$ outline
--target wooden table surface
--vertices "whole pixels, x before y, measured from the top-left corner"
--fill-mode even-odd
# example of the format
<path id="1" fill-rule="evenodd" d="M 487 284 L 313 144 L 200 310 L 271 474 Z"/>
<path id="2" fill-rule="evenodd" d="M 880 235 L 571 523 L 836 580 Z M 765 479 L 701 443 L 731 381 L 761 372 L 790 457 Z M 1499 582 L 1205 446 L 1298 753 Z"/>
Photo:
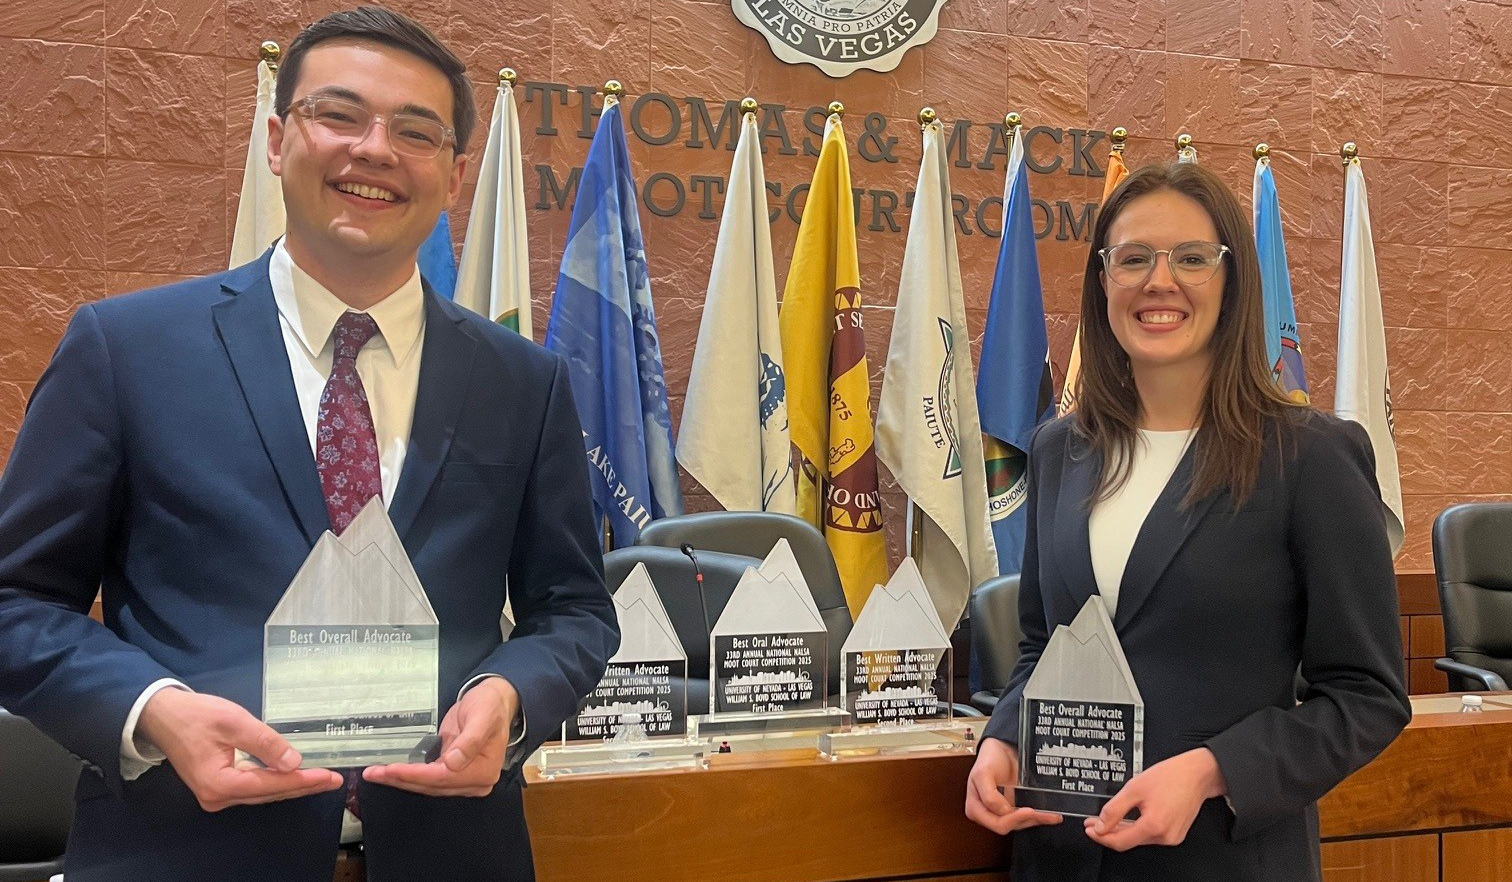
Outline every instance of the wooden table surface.
<path id="1" fill-rule="evenodd" d="M 542 882 L 671 882 L 696 879 L 723 882 L 816 882 L 913 877 L 912 882 L 946 878 L 959 882 L 1006 878 L 1007 843 L 964 818 L 964 783 L 974 757 L 965 751 L 827 760 L 812 752 L 716 755 L 710 769 L 544 779 L 530 770 L 525 799 L 538 875 Z M 1383 756 L 1342 783 L 1319 804 L 1324 839 L 1342 840 L 1512 824 L 1512 706 L 1474 714 L 1447 713 L 1420 698 L 1416 718 Z M 1347 848 L 1371 848 L 1368 842 Z"/>

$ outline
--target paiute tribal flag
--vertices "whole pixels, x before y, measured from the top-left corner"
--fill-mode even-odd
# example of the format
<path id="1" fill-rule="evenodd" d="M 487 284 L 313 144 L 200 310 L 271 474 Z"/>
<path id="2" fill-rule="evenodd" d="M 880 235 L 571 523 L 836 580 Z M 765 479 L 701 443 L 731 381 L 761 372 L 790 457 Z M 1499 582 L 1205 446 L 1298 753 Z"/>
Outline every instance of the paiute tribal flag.
<path id="1" fill-rule="evenodd" d="M 977 409 L 974 372 L 957 245 L 947 162 L 938 121 L 924 127 L 922 160 L 911 216 L 877 418 L 877 452 L 917 509 L 921 548 L 912 548 L 946 633 L 953 630 L 975 585 L 999 573 L 987 508 L 987 492 L 982 434 Z"/>
<path id="2" fill-rule="evenodd" d="M 852 615 L 858 615 L 872 588 L 888 579 L 870 400 L 869 374 L 863 330 L 851 183 L 843 131 L 839 116 L 831 115 L 798 232 L 780 311 L 781 340 L 787 373 L 790 432 L 800 458 L 797 479 L 797 513 L 823 532 L 834 556 Z"/>

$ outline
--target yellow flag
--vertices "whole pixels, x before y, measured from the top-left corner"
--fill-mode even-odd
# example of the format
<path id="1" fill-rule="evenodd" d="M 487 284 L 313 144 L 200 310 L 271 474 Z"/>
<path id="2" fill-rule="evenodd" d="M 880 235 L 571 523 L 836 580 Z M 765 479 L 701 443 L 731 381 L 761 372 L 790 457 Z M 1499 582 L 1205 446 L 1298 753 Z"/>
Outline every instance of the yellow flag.
<path id="1" fill-rule="evenodd" d="M 1075 403 L 1074 389 L 1080 370 L 1080 350 L 1081 328 L 1079 322 L 1067 368 L 1063 390 L 1060 398 L 1057 415 L 1062 416 L 1074 409 Z M 1128 175 L 1128 170 L 1122 159 L 1121 150 L 1115 150 L 1110 153 L 1103 192 L 1100 204 L 1105 204 L 1112 193 Z"/>
<path id="2" fill-rule="evenodd" d="M 873 587 L 888 580 L 870 400 L 870 385 L 863 330 L 851 183 L 843 131 L 838 116 L 831 116 L 803 214 L 784 291 L 779 321 L 785 365 L 791 438 L 798 451 L 797 513 L 822 531 L 833 554 L 852 615 L 858 615 Z"/>

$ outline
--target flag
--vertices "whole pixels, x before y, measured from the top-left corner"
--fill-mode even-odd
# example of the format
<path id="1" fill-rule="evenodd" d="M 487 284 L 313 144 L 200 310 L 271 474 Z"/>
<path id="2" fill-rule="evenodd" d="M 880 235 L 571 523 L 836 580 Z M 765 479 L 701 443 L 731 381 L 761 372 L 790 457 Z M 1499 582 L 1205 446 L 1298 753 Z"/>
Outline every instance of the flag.
<path id="1" fill-rule="evenodd" d="M 947 160 L 941 141 L 941 125 L 935 121 L 924 128 L 922 161 L 911 215 L 877 419 L 877 453 L 917 509 L 913 516 L 921 522 L 921 548 L 913 549 L 947 630 L 953 630 L 975 585 L 999 573 L 987 511 L 987 485 L 970 341 L 958 255 Z"/>
<path id="2" fill-rule="evenodd" d="M 1081 357 L 1080 353 L 1081 323 L 1079 319 L 1058 407 L 1058 415 L 1063 416 L 1074 409 L 1076 383 L 1079 377 Z M 1110 152 L 1100 204 L 1105 205 L 1113 192 L 1129 174 L 1128 170 L 1122 159 L 1122 147 L 1118 146 Z"/>
<path id="3" fill-rule="evenodd" d="M 677 455 L 682 465 L 726 510 L 760 510 L 795 514 L 795 494 L 779 318 L 759 129 L 754 113 L 745 113 L 734 157 L 680 427 Z"/>
<path id="4" fill-rule="evenodd" d="M 681 498 L 673 456 L 671 421 L 636 195 L 618 99 L 608 96 L 580 178 L 544 345 L 566 358 L 590 466 L 595 474 L 592 486 L 597 515 L 609 518 L 612 547 L 632 545 L 642 528 L 653 519 L 681 513 Z"/>
<path id="5" fill-rule="evenodd" d="M 780 310 L 781 337 L 786 369 L 791 436 L 800 456 L 800 472 L 796 477 L 798 514 L 822 530 L 833 553 L 852 615 L 858 614 L 872 588 L 888 579 L 873 433 L 868 364 L 865 352 L 851 184 L 843 128 L 837 115 L 830 116 L 799 228 Z"/>
<path id="6" fill-rule="evenodd" d="M 529 338 L 533 338 L 530 292 L 528 246 L 519 121 L 510 81 L 502 81 L 499 85 L 471 209 L 457 280 L 455 301 Z"/>
<path id="7" fill-rule="evenodd" d="M 1007 574 L 1021 571 L 1026 514 L 1023 506 L 1027 493 L 1027 458 L 1030 440 L 1036 427 L 1054 415 L 1048 359 L 1048 345 L 1041 284 L 1026 167 L 1023 160 L 1023 138 L 1014 138 L 1005 185 L 1003 234 L 989 304 L 976 392 L 984 438 L 990 513 L 1000 571 Z"/>
<path id="8" fill-rule="evenodd" d="M 453 297 L 457 276 L 457 271 L 448 216 L 444 210 L 426 240 L 422 243 L 417 256 L 418 267 L 423 280 L 439 295 L 448 299 Z"/>
<path id="9" fill-rule="evenodd" d="M 1278 196 L 1270 161 L 1266 156 L 1256 160 L 1253 187 L 1253 208 L 1255 235 L 1263 286 L 1267 363 L 1271 370 L 1272 378 L 1289 397 L 1301 404 L 1309 403 L 1309 394 L 1304 371 L 1283 234 Z"/>
<path id="10" fill-rule="evenodd" d="M 267 61 L 260 61 L 257 68 L 258 85 L 233 238 L 231 245 L 229 266 L 233 268 L 250 262 L 266 251 L 285 230 L 285 212 L 280 181 L 268 166 L 269 118 L 273 115 L 274 71 Z"/>
<path id="11" fill-rule="evenodd" d="M 1339 329 L 1335 397 L 1335 415 L 1360 423 L 1367 430 L 1374 450 L 1377 482 L 1387 513 L 1387 529 L 1394 555 L 1404 542 L 1405 525 L 1397 455 L 1394 443 L 1389 378 L 1381 301 L 1363 173 L 1357 157 L 1346 165 Z"/>

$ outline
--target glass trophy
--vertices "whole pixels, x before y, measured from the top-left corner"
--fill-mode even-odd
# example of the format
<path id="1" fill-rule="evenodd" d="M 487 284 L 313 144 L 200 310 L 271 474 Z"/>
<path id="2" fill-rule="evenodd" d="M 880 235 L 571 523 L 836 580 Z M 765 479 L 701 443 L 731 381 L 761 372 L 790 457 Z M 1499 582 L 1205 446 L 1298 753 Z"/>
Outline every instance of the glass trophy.
<path id="1" fill-rule="evenodd" d="M 434 758 L 437 747 L 439 622 L 383 505 L 377 497 L 367 504 L 340 537 L 324 532 L 264 626 L 263 720 L 300 752 L 305 768 L 346 768 L 398 762 L 424 762 Z"/>
<path id="2" fill-rule="evenodd" d="M 828 707 L 828 631 L 787 540 L 780 540 L 760 567 L 747 568 L 710 635 L 710 714 L 696 719 L 696 734 L 711 739 L 744 736 L 764 737 L 787 732 L 808 732 L 804 746 L 813 747 L 813 733 L 845 724 L 844 711 Z M 760 749 L 770 749 L 779 745 L 768 741 Z"/>
<path id="3" fill-rule="evenodd" d="M 842 705 L 851 713 L 851 730 L 820 737 L 820 751 L 832 757 L 848 752 L 894 752 L 936 749 L 974 748 L 975 742 L 967 727 L 950 723 L 951 654 L 949 637 L 932 598 L 913 559 L 907 557 L 885 586 L 875 586 L 843 647 L 841 687 Z M 943 678 L 943 697 L 935 690 L 938 678 Z"/>
<path id="4" fill-rule="evenodd" d="M 1015 792 L 1017 805 L 1065 815 L 1088 817 L 1098 815 L 1106 802 L 1133 776 L 1143 769 L 1144 705 L 1102 598 L 1094 593 L 1070 625 L 1057 626 L 1024 688 L 1020 724 L 1020 780 Z"/>
<path id="5" fill-rule="evenodd" d="M 706 750 L 705 743 L 687 738 L 687 658 L 644 563 L 637 564 L 613 596 L 622 641 L 595 690 L 580 701 L 577 713 L 564 723 L 561 745 L 543 748 L 537 755 L 537 764 L 545 777 L 569 774 L 700 767 Z"/>

